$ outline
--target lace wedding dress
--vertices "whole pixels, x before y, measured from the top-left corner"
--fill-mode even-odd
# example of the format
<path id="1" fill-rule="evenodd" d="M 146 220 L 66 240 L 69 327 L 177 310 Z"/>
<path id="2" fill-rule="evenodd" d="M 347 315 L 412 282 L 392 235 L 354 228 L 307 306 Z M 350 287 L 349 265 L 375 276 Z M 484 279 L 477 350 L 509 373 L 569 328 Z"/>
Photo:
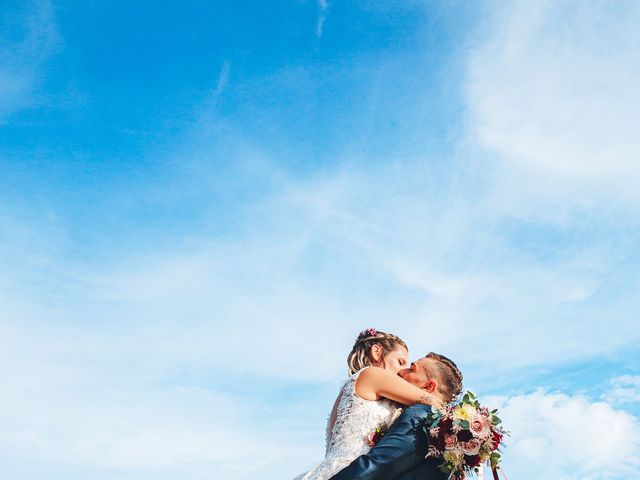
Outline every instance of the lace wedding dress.
<path id="1" fill-rule="evenodd" d="M 357 457 L 369 451 L 370 447 L 368 437 L 378 426 L 387 425 L 391 422 L 397 409 L 397 405 L 389 400 L 383 399 L 376 401 L 365 400 L 356 395 L 355 384 L 359 375 L 364 369 L 353 374 L 347 381 L 342 389 L 335 423 L 330 432 L 331 424 L 327 424 L 327 439 L 325 459 L 321 464 L 309 471 L 294 478 L 294 480 L 326 480 L 348 465 Z"/>

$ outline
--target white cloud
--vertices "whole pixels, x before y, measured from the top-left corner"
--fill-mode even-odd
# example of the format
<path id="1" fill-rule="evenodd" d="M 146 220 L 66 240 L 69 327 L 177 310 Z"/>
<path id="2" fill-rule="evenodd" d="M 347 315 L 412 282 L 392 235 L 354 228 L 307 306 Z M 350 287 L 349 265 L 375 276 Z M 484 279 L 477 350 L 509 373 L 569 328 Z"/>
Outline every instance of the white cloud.
<path id="1" fill-rule="evenodd" d="M 470 63 L 468 93 L 472 130 L 478 142 L 492 154 L 497 154 L 506 170 L 503 179 L 515 181 L 525 201 L 517 202 L 515 209 L 532 208 L 526 205 L 534 195 L 552 196 L 555 200 L 584 206 L 597 199 L 628 201 L 639 199 L 637 185 L 640 180 L 640 138 L 634 131 L 640 121 L 640 64 L 636 47 L 640 42 L 640 5 L 633 1 L 624 1 L 611 5 L 604 1 L 531 1 L 518 1 L 495 4 L 488 23 L 481 28 L 484 36 L 473 50 Z M 533 193 L 527 197 L 526 192 L 532 189 Z M 543 209 L 549 205 L 542 201 Z"/>
<path id="2" fill-rule="evenodd" d="M 549 393 L 540 390 L 530 394 L 507 397 L 485 398 L 485 404 L 500 408 L 502 421 L 512 435 L 506 439 L 507 447 L 504 452 L 504 469 L 509 477 L 523 480 L 545 478 L 568 480 L 586 480 L 625 479 L 632 478 L 640 467 L 637 451 L 640 446 L 640 424 L 637 418 L 604 402 L 595 402 L 586 397 L 559 393 Z"/>
<path id="3" fill-rule="evenodd" d="M 615 403 L 624 404 L 635 403 L 640 402 L 640 376 L 636 375 L 623 375 L 612 379 L 611 384 L 611 389 L 606 392 L 604 399 Z"/>

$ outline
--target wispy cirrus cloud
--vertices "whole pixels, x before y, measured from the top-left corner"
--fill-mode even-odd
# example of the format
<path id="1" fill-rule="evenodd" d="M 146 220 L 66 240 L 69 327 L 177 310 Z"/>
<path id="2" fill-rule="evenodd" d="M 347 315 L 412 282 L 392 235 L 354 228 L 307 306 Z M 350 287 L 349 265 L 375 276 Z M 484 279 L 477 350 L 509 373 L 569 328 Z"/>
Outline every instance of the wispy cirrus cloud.
<path id="1" fill-rule="evenodd" d="M 325 22 L 327 18 L 330 5 L 328 0 L 318 0 L 318 7 L 319 11 L 318 18 L 316 25 L 316 34 L 318 37 L 322 37 Z"/>
<path id="2" fill-rule="evenodd" d="M 231 64 L 229 61 L 225 61 L 223 64 L 219 74 L 214 93 L 217 97 L 221 94 L 227 86 L 229 81 L 229 77 L 231 68 Z"/>
<path id="3" fill-rule="evenodd" d="M 638 201 L 636 185 L 640 179 L 639 140 L 632 130 L 640 121 L 640 94 L 636 86 L 640 81 L 640 70 L 636 46 L 640 41 L 640 33 L 636 27 L 640 18 L 640 8 L 635 1 L 618 2 L 613 9 L 601 2 L 545 1 L 534 3 L 515 1 L 492 6 L 488 22 L 480 27 L 484 37 L 471 52 L 468 88 L 470 118 L 473 134 L 478 143 L 497 157 L 505 179 L 515 176 L 517 182 L 530 185 L 524 188 L 534 195 L 545 194 L 562 202 L 568 201 L 583 206 L 595 202 Z M 518 201 L 517 208 L 527 207 Z"/>
<path id="4" fill-rule="evenodd" d="M 0 39 L 0 122 L 4 122 L 9 115 L 21 109 L 35 105 L 37 101 L 34 94 L 41 79 L 43 66 L 59 43 L 59 38 L 51 4 L 46 0 L 29 2 L 25 2 L 17 15 L 13 10 L 10 15 L 0 16 L 0 26 L 5 34 Z"/>

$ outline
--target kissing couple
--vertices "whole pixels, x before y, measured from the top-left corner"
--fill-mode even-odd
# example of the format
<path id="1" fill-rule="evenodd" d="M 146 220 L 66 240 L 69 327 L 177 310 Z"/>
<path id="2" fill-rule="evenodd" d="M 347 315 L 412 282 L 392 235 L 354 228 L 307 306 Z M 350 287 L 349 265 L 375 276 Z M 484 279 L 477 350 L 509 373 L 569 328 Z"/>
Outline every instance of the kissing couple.
<path id="1" fill-rule="evenodd" d="M 446 357 L 433 352 L 409 364 L 407 344 L 396 336 L 370 328 L 360 333 L 348 358 L 350 376 L 344 384 L 335 402 L 327 424 L 325 460 L 313 469 L 298 476 L 293 480 L 447 480 L 450 474 L 440 471 L 436 458 L 425 458 L 428 451 L 430 439 L 421 426 L 434 407 L 441 410 L 462 392 L 462 374 L 454 363 Z"/>

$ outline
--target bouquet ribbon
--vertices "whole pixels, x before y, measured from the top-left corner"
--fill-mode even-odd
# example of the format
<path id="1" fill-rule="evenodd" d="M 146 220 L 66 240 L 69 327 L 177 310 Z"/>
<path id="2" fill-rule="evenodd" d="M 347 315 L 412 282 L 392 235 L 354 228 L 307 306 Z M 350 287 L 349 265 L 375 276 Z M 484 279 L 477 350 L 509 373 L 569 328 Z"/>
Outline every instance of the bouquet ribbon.
<path id="1" fill-rule="evenodd" d="M 497 472 L 498 468 L 496 467 L 492 467 L 492 471 L 493 477 L 494 480 L 499 480 L 498 471 Z M 502 469 L 500 469 L 501 472 L 504 479 L 504 480 L 508 480 L 506 475 Z"/>

